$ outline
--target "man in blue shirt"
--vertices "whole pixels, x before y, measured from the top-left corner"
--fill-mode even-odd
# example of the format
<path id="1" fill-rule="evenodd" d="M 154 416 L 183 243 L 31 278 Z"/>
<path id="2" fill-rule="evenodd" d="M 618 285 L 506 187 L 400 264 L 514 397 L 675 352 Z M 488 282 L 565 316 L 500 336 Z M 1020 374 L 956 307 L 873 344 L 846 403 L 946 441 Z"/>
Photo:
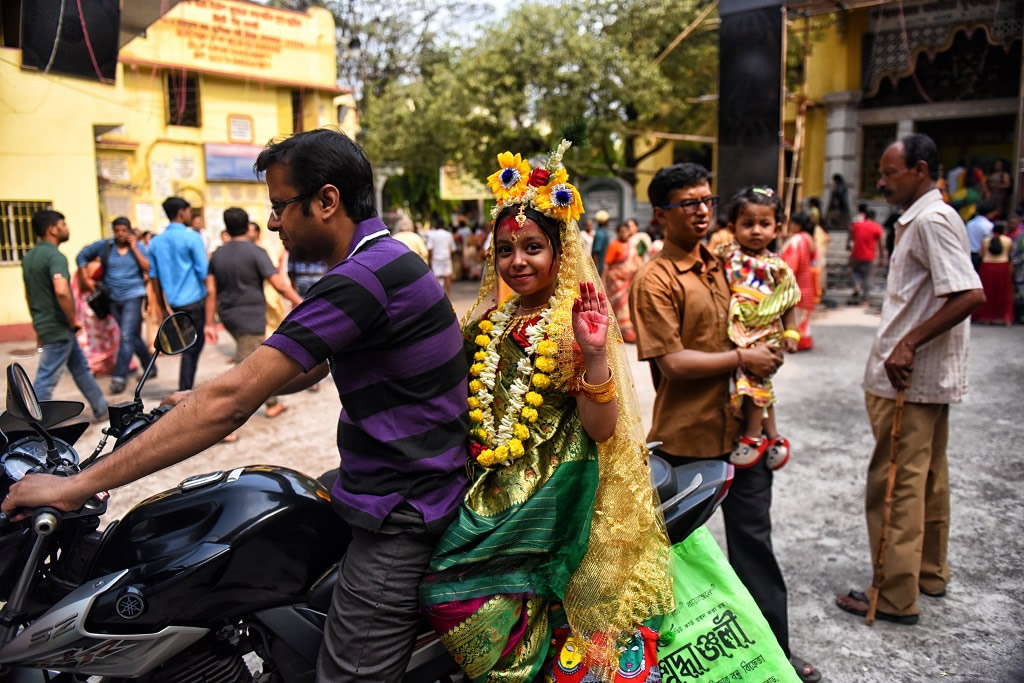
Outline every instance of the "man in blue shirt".
<path id="1" fill-rule="evenodd" d="M 154 282 L 157 300 L 165 302 L 164 317 L 173 312 L 186 312 L 195 326 L 198 335 L 196 344 L 182 354 L 179 378 L 179 390 L 192 389 L 200 353 L 204 345 L 205 304 L 206 292 L 205 283 L 208 266 L 207 256 L 201 235 L 187 227 L 191 219 L 191 208 L 187 201 L 179 197 L 168 197 L 162 206 L 170 222 L 165 231 L 152 239 L 149 247 L 150 275 Z"/>
<path id="2" fill-rule="evenodd" d="M 141 338 L 142 305 L 146 298 L 145 277 L 150 268 L 147 246 L 138 242 L 132 230 L 130 220 L 125 217 L 118 217 L 112 222 L 113 240 L 99 240 L 83 248 L 76 257 L 81 288 L 89 292 L 95 291 L 97 284 L 89 275 L 86 265 L 97 258 L 101 260 L 102 268 L 100 280 L 107 288 L 110 300 L 110 309 L 120 329 L 120 340 L 110 388 L 112 394 L 123 393 L 133 353 L 137 356 L 144 368 L 150 361 L 150 353 L 147 345 Z"/>
<path id="3" fill-rule="evenodd" d="M 966 224 L 972 263 L 976 271 L 980 270 L 982 259 L 981 251 L 984 240 L 993 233 L 994 221 L 998 218 L 999 210 L 993 201 L 987 200 L 980 204 L 976 213 Z"/>

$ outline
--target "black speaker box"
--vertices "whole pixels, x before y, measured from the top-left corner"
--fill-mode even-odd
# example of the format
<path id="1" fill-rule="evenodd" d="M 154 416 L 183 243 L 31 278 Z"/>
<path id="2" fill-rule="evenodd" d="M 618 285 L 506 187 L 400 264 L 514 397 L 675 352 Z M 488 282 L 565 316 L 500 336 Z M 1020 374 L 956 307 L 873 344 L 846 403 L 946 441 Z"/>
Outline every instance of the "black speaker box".
<path id="1" fill-rule="evenodd" d="M 119 45 L 120 9 L 118 0 L 63 0 L 23 0 L 22 7 L 21 41 L 23 67 L 45 70 L 49 63 L 51 72 L 97 79 L 97 70 L 104 80 L 112 84 L 115 79 Z"/>
<path id="2" fill-rule="evenodd" d="M 719 194 L 726 203 L 742 187 L 750 185 L 766 185 L 778 191 L 782 84 L 783 13 L 780 0 L 723 0 L 720 4 L 720 29 L 719 140 L 717 173 Z"/>

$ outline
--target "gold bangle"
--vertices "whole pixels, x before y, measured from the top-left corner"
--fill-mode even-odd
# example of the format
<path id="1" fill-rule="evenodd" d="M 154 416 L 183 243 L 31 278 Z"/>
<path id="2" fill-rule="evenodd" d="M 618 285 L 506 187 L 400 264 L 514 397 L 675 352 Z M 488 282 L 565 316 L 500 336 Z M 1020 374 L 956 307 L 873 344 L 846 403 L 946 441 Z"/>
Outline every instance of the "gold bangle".
<path id="1" fill-rule="evenodd" d="M 788 329 L 783 332 L 782 337 L 792 339 L 798 342 L 801 340 L 802 335 L 796 330 Z"/>
<path id="2" fill-rule="evenodd" d="M 617 394 L 613 377 L 610 366 L 608 367 L 609 377 L 606 381 L 599 385 L 593 385 L 588 383 L 585 378 L 585 373 L 580 378 L 579 383 L 580 389 L 586 397 L 595 402 L 601 404 L 608 403 L 616 398 Z"/>
<path id="3" fill-rule="evenodd" d="M 607 391 L 599 393 L 595 393 L 587 391 L 583 392 L 586 397 L 592 401 L 599 404 L 606 404 L 617 398 L 617 392 L 613 384 Z"/>

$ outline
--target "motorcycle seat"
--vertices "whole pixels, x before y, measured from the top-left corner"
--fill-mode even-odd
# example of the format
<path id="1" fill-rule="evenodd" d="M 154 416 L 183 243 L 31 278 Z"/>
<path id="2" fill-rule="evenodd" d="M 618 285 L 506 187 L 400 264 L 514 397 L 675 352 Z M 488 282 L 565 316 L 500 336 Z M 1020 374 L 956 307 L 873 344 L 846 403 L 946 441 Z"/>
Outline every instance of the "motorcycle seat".
<path id="1" fill-rule="evenodd" d="M 329 609 L 334 589 L 338 578 L 339 568 L 336 563 L 319 579 L 315 583 L 308 593 L 306 601 L 309 607 L 319 612 L 326 614 Z"/>

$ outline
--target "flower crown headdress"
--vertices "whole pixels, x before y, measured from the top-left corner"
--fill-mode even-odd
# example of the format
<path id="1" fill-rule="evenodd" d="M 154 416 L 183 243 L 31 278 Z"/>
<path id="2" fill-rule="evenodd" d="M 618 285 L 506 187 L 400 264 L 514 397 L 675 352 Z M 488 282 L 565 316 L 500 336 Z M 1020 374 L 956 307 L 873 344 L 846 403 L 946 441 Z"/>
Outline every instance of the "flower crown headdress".
<path id="1" fill-rule="evenodd" d="M 576 187 L 567 182 L 568 174 L 562 162 L 563 155 L 573 143 L 564 138 L 542 168 L 531 168 L 528 160 L 508 151 L 499 154 L 497 158 L 501 168 L 487 178 L 488 185 L 498 201 L 492 211 L 492 219 L 496 219 L 502 210 L 517 203 L 521 207 L 515 220 L 521 228 L 526 222 L 525 208 L 529 206 L 546 215 L 566 223 L 576 221 L 584 211 L 581 197 Z"/>

